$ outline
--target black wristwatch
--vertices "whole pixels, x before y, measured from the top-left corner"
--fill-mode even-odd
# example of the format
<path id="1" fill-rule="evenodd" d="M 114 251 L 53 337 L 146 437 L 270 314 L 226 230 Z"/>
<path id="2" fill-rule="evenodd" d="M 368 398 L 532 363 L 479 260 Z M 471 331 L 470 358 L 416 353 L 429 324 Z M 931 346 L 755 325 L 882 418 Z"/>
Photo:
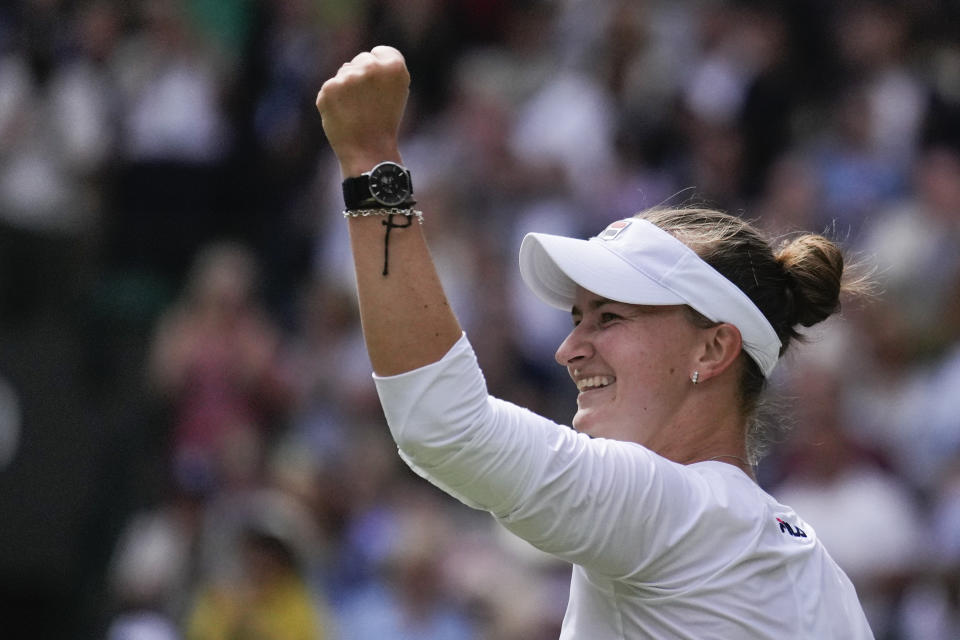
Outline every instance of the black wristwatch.
<path id="1" fill-rule="evenodd" d="M 347 210 L 353 210 L 375 208 L 408 208 L 415 204 L 410 171 L 397 163 L 386 161 L 378 164 L 369 171 L 359 176 L 345 179 L 342 184 L 345 205 Z"/>

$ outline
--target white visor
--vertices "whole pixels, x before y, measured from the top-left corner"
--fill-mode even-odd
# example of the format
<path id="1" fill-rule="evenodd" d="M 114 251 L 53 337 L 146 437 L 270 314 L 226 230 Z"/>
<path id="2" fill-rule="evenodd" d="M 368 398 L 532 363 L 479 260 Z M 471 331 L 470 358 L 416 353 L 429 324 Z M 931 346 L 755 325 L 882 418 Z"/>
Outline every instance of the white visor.
<path id="1" fill-rule="evenodd" d="M 740 332 L 744 349 L 759 366 L 765 376 L 770 374 L 778 361 L 781 343 L 770 323 L 744 292 L 700 258 L 695 252 L 673 236 L 650 222 L 639 218 L 630 218 L 612 223 L 598 236 L 585 240 L 540 233 L 530 233 L 525 236 L 520 249 L 520 272 L 525 283 L 541 299 L 552 306 L 569 311 L 573 307 L 577 285 L 597 295 L 619 302 L 648 305 L 688 305 L 712 321 L 733 324 Z"/>

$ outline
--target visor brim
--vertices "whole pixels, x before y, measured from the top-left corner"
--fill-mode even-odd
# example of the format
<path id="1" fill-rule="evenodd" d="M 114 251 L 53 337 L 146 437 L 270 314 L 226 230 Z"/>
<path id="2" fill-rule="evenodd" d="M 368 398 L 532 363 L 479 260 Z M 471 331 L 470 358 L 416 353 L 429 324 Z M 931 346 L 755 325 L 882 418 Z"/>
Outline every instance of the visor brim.
<path id="1" fill-rule="evenodd" d="M 521 276 L 525 283 L 541 300 L 554 307 L 568 311 L 574 306 L 577 285 L 604 298 L 629 304 L 662 305 L 686 304 L 684 299 L 638 271 L 622 258 L 608 249 L 600 242 L 539 233 L 528 233 L 521 244 L 519 259 Z"/>

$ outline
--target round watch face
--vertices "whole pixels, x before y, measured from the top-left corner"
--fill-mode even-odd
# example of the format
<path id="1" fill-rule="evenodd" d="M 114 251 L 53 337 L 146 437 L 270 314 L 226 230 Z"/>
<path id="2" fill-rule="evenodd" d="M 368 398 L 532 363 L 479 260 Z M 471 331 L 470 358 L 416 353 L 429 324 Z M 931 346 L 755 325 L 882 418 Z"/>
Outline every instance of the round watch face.
<path id="1" fill-rule="evenodd" d="M 403 167 L 391 162 L 385 162 L 378 165 L 371 170 L 369 177 L 369 187 L 371 195 L 379 202 L 384 205 L 393 206 L 403 203 L 411 194 L 409 175 Z"/>

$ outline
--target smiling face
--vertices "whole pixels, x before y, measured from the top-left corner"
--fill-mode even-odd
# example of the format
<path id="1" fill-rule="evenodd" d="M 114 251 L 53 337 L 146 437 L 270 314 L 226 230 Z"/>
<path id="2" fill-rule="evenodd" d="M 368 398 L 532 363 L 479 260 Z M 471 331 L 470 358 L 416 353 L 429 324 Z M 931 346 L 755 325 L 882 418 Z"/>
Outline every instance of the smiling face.
<path id="1" fill-rule="evenodd" d="M 572 424 L 577 430 L 592 436 L 636 442 L 656 450 L 667 444 L 679 411 L 692 385 L 689 378 L 696 367 L 697 348 L 702 342 L 701 330 L 692 324 L 682 306 L 642 306 L 611 301 L 578 287 L 572 312 L 575 327 L 556 351 L 557 362 L 566 367 L 578 388 L 578 409 Z"/>

